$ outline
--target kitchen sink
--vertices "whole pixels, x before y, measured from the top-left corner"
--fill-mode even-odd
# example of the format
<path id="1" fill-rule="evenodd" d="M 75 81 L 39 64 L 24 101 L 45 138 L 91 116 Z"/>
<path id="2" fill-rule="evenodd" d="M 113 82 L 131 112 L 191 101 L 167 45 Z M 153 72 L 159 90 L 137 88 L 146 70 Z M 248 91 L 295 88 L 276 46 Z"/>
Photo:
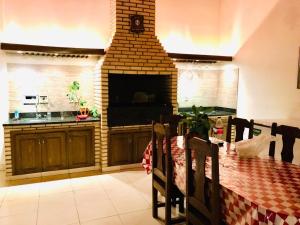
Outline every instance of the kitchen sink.
<path id="1" fill-rule="evenodd" d="M 47 120 L 47 118 L 27 118 L 23 120 L 30 123 L 35 123 L 46 122 Z"/>

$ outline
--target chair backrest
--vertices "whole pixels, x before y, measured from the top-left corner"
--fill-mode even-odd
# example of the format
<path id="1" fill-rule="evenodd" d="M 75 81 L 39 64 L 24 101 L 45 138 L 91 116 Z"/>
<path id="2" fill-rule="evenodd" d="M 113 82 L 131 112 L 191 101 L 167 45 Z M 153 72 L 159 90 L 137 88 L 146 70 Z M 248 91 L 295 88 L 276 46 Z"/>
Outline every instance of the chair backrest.
<path id="1" fill-rule="evenodd" d="M 219 190 L 220 186 L 219 181 L 219 164 L 218 155 L 219 149 L 217 145 L 196 137 L 192 138 L 186 138 L 186 199 L 187 205 L 186 214 L 187 224 L 210 224 L 215 225 L 220 224 L 220 201 Z M 211 179 L 206 177 L 206 167 L 207 157 L 211 157 Z M 192 164 L 192 160 L 194 160 L 196 165 L 194 173 L 193 171 Z"/>
<path id="2" fill-rule="evenodd" d="M 278 126 L 277 123 L 272 123 L 271 131 L 271 135 L 276 136 L 276 134 L 281 134 L 282 136 L 282 141 L 283 147 L 281 153 L 281 157 L 282 161 L 288 162 L 292 162 L 292 161 L 294 157 L 293 153 L 293 149 L 295 141 L 296 138 L 300 139 L 300 129 L 297 127 L 295 127 L 283 125 Z M 269 156 L 274 157 L 275 153 L 275 141 L 271 141 L 269 151 Z"/>
<path id="3" fill-rule="evenodd" d="M 162 181 L 167 182 L 167 177 L 169 177 L 168 179 L 172 179 L 172 167 L 171 146 L 171 140 L 169 127 L 166 126 L 160 123 L 157 123 L 153 121 L 152 124 L 152 168 L 153 176 L 158 176 Z"/>
<path id="4" fill-rule="evenodd" d="M 185 127 L 181 125 L 179 126 L 181 119 L 182 121 L 185 117 L 181 115 L 167 115 L 163 114 L 161 115 L 160 116 L 160 123 L 165 124 L 163 123 L 168 123 L 169 125 L 170 131 L 170 135 L 171 137 L 181 135 L 185 135 L 186 131 L 186 124 Z"/>
<path id="5" fill-rule="evenodd" d="M 232 118 L 232 116 L 229 116 L 228 121 L 227 131 L 226 138 L 226 142 L 231 142 L 231 134 L 233 124 L 235 127 L 236 132 L 235 133 L 235 142 L 243 140 L 243 136 L 245 128 L 249 128 L 249 132 L 248 137 L 249 139 L 253 138 L 253 133 L 254 121 L 252 118 L 249 122 L 247 119 L 240 118 L 234 117 L 236 118 Z"/>

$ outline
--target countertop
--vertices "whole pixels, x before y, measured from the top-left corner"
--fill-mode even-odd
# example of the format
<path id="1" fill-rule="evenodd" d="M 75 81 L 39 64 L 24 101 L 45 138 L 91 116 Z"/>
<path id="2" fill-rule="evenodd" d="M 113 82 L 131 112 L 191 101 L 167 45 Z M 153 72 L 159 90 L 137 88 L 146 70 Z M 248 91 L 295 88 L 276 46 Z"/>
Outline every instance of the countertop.
<path id="1" fill-rule="evenodd" d="M 209 116 L 225 116 L 236 115 L 236 109 L 220 107 L 204 107 L 204 109 L 210 109 L 206 112 L 205 113 Z M 192 112 L 192 108 L 190 107 L 179 107 L 178 111 L 180 112 L 178 113 L 190 113 Z"/>
<path id="2" fill-rule="evenodd" d="M 9 126 L 24 125 L 28 125 L 47 124 L 68 123 L 73 122 L 80 123 L 89 122 L 93 122 L 100 121 L 100 119 L 99 117 L 95 118 L 93 117 L 89 117 L 85 119 L 79 120 L 75 117 L 77 116 L 69 116 L 62 119 L 60 118 L 62 117 L 41 118 L 40 119 L 34 118 L 22 118 L 17 120 L 15 119 L 9 119 L 7 122 L 3 123 L 3 126 Z"/>

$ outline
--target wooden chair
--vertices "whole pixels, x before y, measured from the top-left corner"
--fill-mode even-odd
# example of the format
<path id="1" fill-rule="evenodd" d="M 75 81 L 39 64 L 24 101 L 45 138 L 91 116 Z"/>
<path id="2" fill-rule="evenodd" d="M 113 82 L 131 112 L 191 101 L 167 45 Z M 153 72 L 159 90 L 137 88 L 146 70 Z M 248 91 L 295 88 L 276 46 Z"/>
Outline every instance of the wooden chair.
<path id="1" fill-rule="evenodd" d="M 160 123 L 165 124 L 163 123 L 168 123 L 170 128 L 170 135 L 171 137 L 180 135 L 184 135 L 186 134 L 186 130 L 187 128 L 186 124 L 178 126 L 180 125 L 181 120 L 185 119 L 185 117 L 181 115 L 162 115 L 164 114 L 160 115 Z"/>
<path id="2" fill-rule="evenodd" d="M 191 138 L 186 138 L 186 225 L 217 225 L 221 224 L 221 218 L 219 188 L 220 188 L 219 179 L 219 166 L 218 153 L 219 149 L 217 145 L 196 137 Z M 206 175 L 205 166 L 207 157 L 211 157 L 211 179 L 207 178 Z M 192 168 L 192 150 L 196 165 L 195 172 Z"/>
<path id="3" fill-rule="evenodd" d="M 296 138 L 300 138 L 300 129 L 297 127 L 295 127 L 283 125 L 278 126 L 277 123 L 272 123 L 271 132 L 272 137 L 277 135 L 275 134 L 280 134 L 282 135 L 282 139 L 283 147 L 281 153 L 281 157 L 282 161 L 288 162 L 292 162 L 294 156 L 293 153 L 293 149 L 295 141 Z M 275 141 L 271 141 L 269 149 L 269 156 L 274 157 L 275 153 Z"/>
<path id="4" fill-rule="evenodd" d="M 179 204 L 179 211 L 183 213 L 184 211 L 184 196 L 179 190 L 176 185 L 173 184 L 173 165 L 171 153 L 171 143 L 170 132 L 169 127 L 165 127 L 163 124 L 159 123 L 152 122 L 152 215 L 154 218 L 158 218 L 158 207 L 165 207 L 165 225 L 167 225 L 181 222 L 185 220 L 185 217 L 180 216 L 176 218 L 172 218 L 171 215 L 172 201 L 175 205 Z M 158 202 L 158 192 L 165 197 L 165 202 Z"/>
<path id="5" fill-rule="evenodd" d="M 235 142 L 243 140 L 243 136 L 245 128 L 249 128 L 249 132 L 248 137 L 249 139 L 253 138 L 253 133 L 254 121 L 252 118 L 249 122 L 247 119 L 239 118 L 232 118 L 232 116 L 229 116 L 228 121 L 227 131 L 226 138 L 226 142 L 230 143 L 231 142 L 231 138 L 232 132 L 231 134 L 232 128 L 232 126 L 235 125 L 236 134 L 235 137 Z"/>

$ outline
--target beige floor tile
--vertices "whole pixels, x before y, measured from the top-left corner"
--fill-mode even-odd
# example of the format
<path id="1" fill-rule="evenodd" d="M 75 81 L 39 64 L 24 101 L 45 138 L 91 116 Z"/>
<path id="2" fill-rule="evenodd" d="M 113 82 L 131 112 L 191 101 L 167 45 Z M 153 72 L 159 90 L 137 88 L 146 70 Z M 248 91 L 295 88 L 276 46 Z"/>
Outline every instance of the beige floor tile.
<path id="1" fill-rule="evenodd" d="M 38 205 L 38 197 L 34 197 L 31 199 L 23 200 L 25 199 L 20 200 L 8 201 L 4 201 L 0 208 L 0 217 L 9 216 L 24 213 L 37 213 Z"/>
<path id="2" fill-rule="evenodd" d="M 70 179 L 71 185 L 73 190 L 90 189 L 98 188 L 102 188 L 102 184 L 100 180 L 97 176 L 87 176 L 89 177 L 74 178 Z"/>
<path id="3" fill-rule="evenodd" d="M 73 178 L 69 178 L 65 175 L 47 177 L 42 179 L 51 181 L 8 187 L 0 188 L 0 224 L 27 225 L 27 224 L 34 225 L 47 225 L 116 225 L 133 225 L 143 221 L 141 224 L 160 224 L 158 220 L 153 220 L 151 216 L 151 175 L 147 175 L 143 169 L 124 171 L 116 173 L 109 173 L 100 175 L 88 172 L 85 177 L 77 177 L 73 174 L 68 176 Z M 158 215 L 164 216 L 162 211 Z M 146 220 L 140 220 L 139 218 L 146 218 Z M 14 215 L 14 217 L 5 215 Z M 1 206 L 2 201 L 3 209 Z"/>
<path id="4" fill-rule="evenodd" d="M 11 216 L 5 217 L 1 217 L 0 220 L 0 224 L 3 225 L 35 225 L 36 223 L 37 217 L 37 213 L 22 213 L 24 214 L 19 214 Z"/>
<path id="5" fill-rule="evenodd" d="M 38 220 L 37 225 L 66 225 L 79 223 L 78 214 L 76 209 L 75 206 L 60 206 L 62 207 L 52 208 L 54 207 L 45 208 L 42 210 L 38 212 Z"/>
<path id="6" fill-rule="evenodd" d="M 7 188 L 5 187 L 0 187 L 0 207 L 5 197 L 7 190 Z"/>
<path id="7" fill-rule="evenodd" d="M 152 202 L 152 179 L 151 175 L 145 175 L 146 176 L 142 177 L 141 178 L 136 180 L 132 183 L 135 190 L 138 192 L 150 203 Z"/>
<path id="8" fill-rule="evenodd" d="M 135 170 L 126 171 L 122 172 L 122 173 L 126 175 L 128 179 L 132 182 L 136 182 L 135 181 L 149 177 L 146 172 L 142 167 L 141 169 Z"/>
<path id="9" fill-rule="evenodd" d="M 121 221 L 119 216 L 112 216 L 114 217 L 110 217 L 94 220 L 81 223 L 81 225 L 123 225 Z"/>
<path id="10" fill-rule="evenodd" d="M 7 190 L 6 195 L 4 200 L 7 201 L 19 200 L 26 199 L 30 199 L 39 196 L 39 186 L 40 184 L 36 183 L 38 184 L 30 184 L 7 187 Z"/>
<path id="11" fill-rule="evenodd" d="M 74 191 L 74 195 L 76 202 L 77 205 L 84 204 L 84 203 L 98 201 L 109 200 L 109 198 L 107 194 L 103 189 L 99 188 L 95 189 L 88 189 L 78 190 Z"/>
<path id="12" fill-rule="evenodd" d="M 133 194 L 135 195 L 130 195 L 118 198 L 111 198 L 113 203 L 119 214 L 141 210 L 150 208 L 150 204 L 140 195 L 137 193 Z"/>
<path id="13" fill-rule="evenodd" d="M 46 195 L 56 193 L 68 192 L 73 190 L 71 184 L 70 179 L 66 179 L 62 180 L 50 181 L 41 183 L 40 188 L 40 195 Z"/>
<path id="14" fill-rule="evenodd" d="M 117 199 L 129 196 L 134 196 L 138 194 L 136 189 L 133 186 L 129 185 L 121 185 L 119 188 L 115 188 L 110 190 L 106 190 L 107 193 L 111 200 L 112 199 Z"/>
<path id="15" fill-rule="evenodd" d="M 59 193 L 55 193 L 47 195 L 41 195 L 39 200 L 38 217 L 38 225 L 66 225 L 79 223 L 78 213 L 77 213 L 74 196 L 74 194 L 71 190 L 70 192 Z"/>
<path id="16" fill-rule="evenodd" d="M 183 214 L 179 213 L 178 207 L 176 208 L 172 207 L 171 212 L 172 218 L 175 218 L 181 216 L 186 216 Z M 160 221 L 164 221 L 165 215 L 165 209 L 166 208 L 162 207 L 158 209 L 158 216 Z M 177 225 L 185 224 L 186 223 L 181 223 Z"/>
<path id="17" fill-rule="evenodd" d="M 92 220 L 106 217 L 113 216 L 117 215 L 117 212 L 112 203 L 110 200 L 104 200 L 100 201 L 91 201 L 87 202 L 77 205 L 78 215 L 79 213 L 80 222 Z"/>
<path id="18" fill-rule="evenodd" d="M 71 191 L 72 192 L 57 193 L 46 195 L 44 195 L 40 196 L 39 201 L 39 212 L 46 211 L 52 209 L 56 209 L 58 208 L 63 210 L 64 207 L 76 207 L 74 195 L 75 194 Z"/>
<path id="19" fill-rule="evenodd" d="M 126 175 L 121 173 L 114 173 L 110 174 L 106 174 L 99 176 L 99 180 L 100 180 L 105 190 L 109 190 L 109 191 L 114 189 L 118 189 L 129 185 L 130 181 Z"/>
<path id="20" fill-rule="evenodd" d="M 137 225 L 142 225 L 140 224 L 147 225 L 159 225 L 161 224 L 159 220 L 152 218 L 151 208 L 147 210 L 143 210 L 125 214 L 122 214 L 120 215 L 122 223 L 124 224 Z"/>

